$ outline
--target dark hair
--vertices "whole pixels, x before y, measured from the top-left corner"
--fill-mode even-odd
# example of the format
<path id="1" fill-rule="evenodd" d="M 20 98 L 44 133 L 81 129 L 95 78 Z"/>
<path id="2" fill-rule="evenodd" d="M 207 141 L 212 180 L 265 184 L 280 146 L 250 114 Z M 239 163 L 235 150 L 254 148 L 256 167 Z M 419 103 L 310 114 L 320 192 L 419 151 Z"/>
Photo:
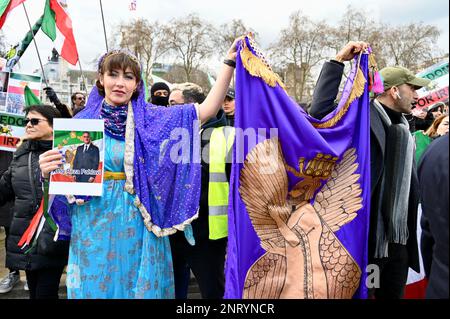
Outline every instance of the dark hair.
<path id="1" fill-rule="evenodd" d="M 139 64 L 130 57 L 130 56 L 123 52 L 117 52 L 105 57 L 103 61 L 99 70 L 99 76 L 104 75 L 106 71 L 111 71 L 119 69 L 123 70 L 124 73 L 128 67 L 130 68 L 136 78 L 136 83 L 139 84 L 141 80 L 140 68 Z M 104 87 L 97 78 L 96 85 L 101 96 L 105 97 Z M 139 94 L 139 85 L 136 91 L 132 96 L 132 99 L 136 99 Z"/>
<path id="2" fill-rule="evenodd" d="M 75 100 L 77 95 L 80 94 L 82 94 L 84 96 L 86 95 L 82 92 L 76 92 L 71 95 L 71 100 L 73 104 Z"/>
<path id="3" fill-rule="evenodd" d="M 54 107 L 49 105 L 32 105 L 30 106 L 25 108 L 25 115 L 27 115 L 31 112 L 35 112 L 40 114 L 47 119 L 51 127 L 53 127 L 53 119 L 56 118 L 60 118 L 62 117 L 60 112 Z"/>
<path id="4" fill-rule="evenodd" d="M 90 135 L 91 137 L 90 132 L 86 131 L 84 131 L 82 135 L 86 134 L 86 132 L 89 136 L 90 138 Z"/>
<path id="5" fill-rule="evenodd" d="M 185 101 L 185 103 L 199 103 L 199 104 L 203 103 L 206 98 L 206 97 L 203 92 L 201 92 L 194 90 L 187 89 L 182 91 Z"/>

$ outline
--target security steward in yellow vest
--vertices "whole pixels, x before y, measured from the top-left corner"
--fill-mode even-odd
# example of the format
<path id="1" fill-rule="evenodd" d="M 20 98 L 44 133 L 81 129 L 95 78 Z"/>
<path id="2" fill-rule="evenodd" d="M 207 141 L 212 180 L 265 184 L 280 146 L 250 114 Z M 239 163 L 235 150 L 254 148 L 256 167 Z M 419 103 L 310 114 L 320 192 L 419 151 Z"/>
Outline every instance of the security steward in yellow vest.
<path id="1" fill-rule="evenodd" d="M 231 171 L 231 151 L 234 140 L 234 128 L 229 127 L 225 128 L 227 121 L 224 113 L 221 109 L 216 117 L 211 119 L 202 126 L 201 134 L 202 162 L 202 186 L 198 219 L 192 222 L 193 233 L 195 241 L 195 246 L 189 245 L 182 231 L 170 236 L 175 276 L 176 298 L 181 299 L 186 298 L 187 292 L 188 279 L 183 280 L 182 272 L 190 268 L 196 278 L 203 299 L 223 299 L 225 284 L 224 265 L 226 252 L 228 228 L 227 219 L 229 179 Z"/>

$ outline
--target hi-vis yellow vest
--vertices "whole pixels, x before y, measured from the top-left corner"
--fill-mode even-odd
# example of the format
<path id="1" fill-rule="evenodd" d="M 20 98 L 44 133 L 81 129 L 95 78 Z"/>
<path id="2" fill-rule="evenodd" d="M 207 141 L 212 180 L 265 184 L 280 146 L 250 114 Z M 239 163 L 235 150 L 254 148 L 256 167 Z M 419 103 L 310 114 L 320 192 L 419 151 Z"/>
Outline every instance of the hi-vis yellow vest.
<path id="1" fill-rule="evenodd" d="M 210 143 L 209 186 L 208 200 L 209 210 L 209 239 L 215 240 L 227 237 L 228 233 L 228 207 L 229 185 L 226 174 L 226 158 L 228 153 L 233 145 L 235 136 L 235 128 L 227 126 L 214 129 L 211 135 Z"/>

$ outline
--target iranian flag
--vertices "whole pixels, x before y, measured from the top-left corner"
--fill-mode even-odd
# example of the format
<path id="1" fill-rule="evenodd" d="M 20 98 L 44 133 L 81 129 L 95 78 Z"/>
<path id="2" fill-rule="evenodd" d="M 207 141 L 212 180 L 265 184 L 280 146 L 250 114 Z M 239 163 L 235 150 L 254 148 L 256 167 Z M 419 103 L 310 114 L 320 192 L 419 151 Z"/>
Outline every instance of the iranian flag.
<path id="1" fill-rule="evenodd" d="M 38 97 L 40 96 L 41 80 L 39 76 L 28 75 L 16 73 L 10 73 L 10 77 L 8 85 L 8 93 L 13 94 L 25 95 L 25 87 L 28 87 L 31 92 Z"/>
<path id="2" fill-rule="evenodd" d="M 44 17 L 42 25 L 42 30 L 55 44 L 57 50 L 65 60 L 73 65 L 76 65 L 78 60 L 78 51 L 73 33 L 72 22 L 66 11 L 57 0 L 46 0 L 46 4 L 44 12 Z"/>
<path id="3" fill-rule="evenodd" d="M 0 16 L 1 14 L 0 21 L 0 29 L 2 28 L 9 13 L 16 7 L 23 3 L 26 0 L 0 0 Z"/>

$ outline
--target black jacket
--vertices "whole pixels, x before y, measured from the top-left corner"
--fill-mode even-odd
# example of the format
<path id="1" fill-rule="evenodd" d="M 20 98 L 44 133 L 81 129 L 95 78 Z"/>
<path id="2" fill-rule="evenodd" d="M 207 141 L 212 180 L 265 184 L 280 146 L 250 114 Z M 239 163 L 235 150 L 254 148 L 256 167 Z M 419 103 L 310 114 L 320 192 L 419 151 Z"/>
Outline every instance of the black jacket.
<path id="1" fill-rule="evenodd" d="M 426 296 L 428 298 L 449 298 L 449 188 L 449 134 L 439 138 L 430 145 L 422 157 L 418 170 L 419 174 L 423 213 L 421 222 L 422 228 L 421 248 L 424 264 L 425 271 L 429 281 Z"/>
<path id="2" fill-rule="evenodd" d="M 85 144 L 78 147 L 76 153 L 73 164 L 73 169 L 76 170 L 86 169 L 87 170 L 97 170 L 99 165 L 100 156 L 99 155 L 99 148 L 91 143 L 88 149 L 85 153 L 84 150 Z M 75 175 L 77 182 L 84 182 L 82 183 L 88 182 L 91 177 L 95 178 L 97 175 L 93 175 L 81 174 L 81 171 L 79 175 Z"/>
<path id="3" fill-rule="evenodd" d="M 3 226 L 9 228 L 11 223 L 12 217 L 12 212 L 13 200 L 7 202 L 3 205 L 0 205 L 0 226 Z M 12 152 L 2 151 L 0 151 L 0 176 L 2 176 L 4 172 L 8 170 L 9 167 L 12 160 L 13 154 Z"/>
<path id="4" fill-rule="evenodd" d="M 227 126 L 227 121 L 225 113 L 221 109 L 216 116 L 217 117 L 212 118 L 202 126 L 201 137 L 201 191 L 199 211 L 199 217 L 191 223 L 194 237 L 196 242 L 209 240 L 209 207 L 208 203 L 209 189 L 209 147 L 212 129 L 219 127 Z M 185 236 L 183 232 L 177 232 L 169 237 L 171 241 L 186 241 Z M 231 162 L 226 163 L 226 173 L 229 181 L 230 180 L 231 170 Z"/>
<path id="5" fill-rule="evenodd" d="M 378 198 L 382 175 L 384 168 L 386 140 L 386 133 L 384 125 L 378 113 L 375 109 L 372 101 L 370 109 L 370 126 L 371 131 L 370 136 L 371 166 L 371 211 L 370 222 L 369 245 L 369 257 L 374 256 L 377 214 L 378 209 L 374 209 L 378 202 Z M 344 68 L 344 64 L 334 61 L 324 63 L 321 73 L 317 82 L 310 111 L 310 115 L 320 120 L 336 108 L 335 100 L 338 93 L 341 80 Z M 414 163 L 409 201 L 408 218 L 408 228 L 410 236 L 407 243 L 409 267 L 419 272 L 419 260 L 417 238 L 416 234 L 417 228 L 417 210 L 419 199 L 419 190 L 415 162 Z"/>
<path id="6" fill-rule="evenodd" d="M 38 162 L 40 154 L 52 148 L 52 141 L 26 141 L 17 149 L 9 168 L 3 175 L 0 180 L 0 205 L 9 200 L 14 199 L 13 215 L 7 244 L 6 261 L 6 267 L 15 269 L 30 270 L 35 270 L 45 268 L 61 267 L 67 264 L 68 250 L 68 242 L 59 241 L 53 242 L 54 233 L 46 222 L 36 244 L 27 255 L 18 245 L 19 241 L 26 230 L 39 207 L 43 195 L 40 177 L 40 171 Z"/>

